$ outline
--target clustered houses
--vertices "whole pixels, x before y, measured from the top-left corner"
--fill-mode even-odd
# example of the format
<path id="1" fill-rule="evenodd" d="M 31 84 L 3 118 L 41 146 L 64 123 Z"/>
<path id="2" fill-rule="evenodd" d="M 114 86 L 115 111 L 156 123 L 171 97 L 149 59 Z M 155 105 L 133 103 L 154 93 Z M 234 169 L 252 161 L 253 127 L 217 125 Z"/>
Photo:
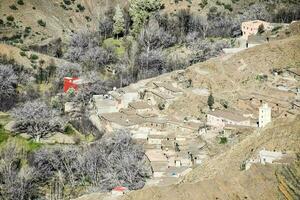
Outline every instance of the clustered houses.
<path id="1" fill-rule="evenodd" d="M 177 86 L 167 82 L 154 82 L 145 89 L 137 90 L 130 87 L 112 91 L 105 95 L 95 95 L 92 102 L 101 124 L 101 126 L 109 132 L 118 129 L 129 129 L 133 138 L 139 143 L 143 144 L 146 150 L 146 154 L 151 164 L 154 177 L 164 177 L 168 176 L 177 177 L 187 172 L 187 170 L 195 164 L 200 164 L 203 159 L 205 159 L 205 155 L 201 155 L 200 148 L 195 148 L 198 144 L 197 138 L 205 125 L 198 120 L 191 121 L 183 120 L 179 120 L 173 117 L 161 115 L 160 108 L 161 104 L 167 106 L 178 97 L 185 94 Z"/>

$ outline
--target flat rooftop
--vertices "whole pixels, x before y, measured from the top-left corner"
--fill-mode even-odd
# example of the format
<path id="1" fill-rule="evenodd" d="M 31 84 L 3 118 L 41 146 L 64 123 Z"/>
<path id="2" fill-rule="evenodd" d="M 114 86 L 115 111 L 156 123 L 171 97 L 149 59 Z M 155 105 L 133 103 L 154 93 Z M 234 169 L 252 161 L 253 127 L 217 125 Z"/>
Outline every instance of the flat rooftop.
<path id="1" fill-rule="evenodd" d="M 146 153 L 145 153 L 148 158 L 150 162 L 168 162 L 168 160 L 166 156 L 164 154 L 162 150 L 156 149 L 150 149 L 152 150 L 147 150 Z"/>
<path id="2" fill-rule="evenodd" d="M 171 83 L 167 82 L 154 82 L 153 84 L 158 87 L 162 87 L 170 91 L 175 93 L 180 92 L 181 92 L 183 91 L 178 88 L 174 87 Z"/>
<path id="3" fill-rule="evenodd" d="M 220 118 L 228 119 L 233 121 L 237 121 L 239 122 L 249 120 L 242 115 L 242 114 L 231 111 L 223 110 L 215 110 L 217 111 L 212 111 L 207 114 Z"/>
<path id="4" fill-rule="evenodd" d="M 134 101 L 136 102 L 129 103 L 129 107 L 133 107 L 132 108 L 137 110 L 142 109 L 150 109 L 153 107 L 151 106 L 147 103 L 144 101 Z"/>

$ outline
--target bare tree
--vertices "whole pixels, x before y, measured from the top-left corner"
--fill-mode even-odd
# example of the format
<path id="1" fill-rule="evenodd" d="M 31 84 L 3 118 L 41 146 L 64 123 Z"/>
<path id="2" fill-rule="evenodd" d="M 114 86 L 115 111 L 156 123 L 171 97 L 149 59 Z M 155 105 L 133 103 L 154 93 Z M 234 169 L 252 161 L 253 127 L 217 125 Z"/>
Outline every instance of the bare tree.
<path id="1" fill-rule="evenodd" d="M 138 58 L 137 63 L 137 67 L 138 65 L 140 67 L 139 72 L 139 76 L 140 74 L 141 78 L 147 78 L 155 76 L 163 73 L 166 71 L 165 66 L 166 62 L 165 57 L 162 51 L 160 50 L 152 50 L 148 51 L 142 52 Z"/>
<path id="2" fill-rule="evenodd" d="M 4 65 L 0 64 L 0 110 L 5 110 L 9 108 L 14 104 L 16 97 L 17 93 L 16 90 L 18 82 L 18 78 L 13 69 L 13 66 L 11 65 Z"/>
<path id="3" fill-rule="evenodd" d="M 22 147 L 13 140 L 10 140 L 1 148 L 0 155 L 0 200 L 17 200 L 15 199 L 22 200 L 31 199 L 36 196 L 38 192 L 37 188 L 36 175 L 34 170 L 30 167 L 22 165 L 22 162 L 25 158 Z"/>
<path id="4" fill-rule="evenodd" d="M 160 48 L 166 48 L 171 46 L 176 43 L 176 38 L 162 28 L 160 28 L 158 23 L 156 19 L 152 18 L 149 22 L 147 26 L 143 29 L 142 30 L 139 36 L 138 41 L 140 45 L 143 50 L 148 51 Z"/>
<path id="5" fill-rule="evenodd" d="M 109 17 L 102 17 L 100 21 L 99 22 L 99 31 L 101 36 L 105 38 L 104 39 L 108 38 L 108 37 L 112 36 L 114 23 L 113 19 Z"/>
<path id="6" fill-rule="evenodd" d="M 86 29 L 84 29 L 72 35 L 71 39 L 70 40 L 68 48 L 64 56 L 64 57 L 72 62 L 80 62 L 82 57 L 84 56 L 86 51 L 91 48 L 92 48 L 99 45 L 100 39 L 97 35 L 97 33 L 90 31 Z"/>
<path id="7" fill-rule="evenodd" d="M 14 128 L 15 131 L 21 133 L 27 133 L 31 135 L 34 139 L 38 140 L 52 132 L 58 131 L 62 131 L 65 121 L 60 117 L 56 111 L 51 109 L 48 105 L 43 102 L 39 100 L 36 100 L 32 102 L 28 102 L 18 107 L 13 109 L 11 113 L 16 121 Z"/>
<path id="8" fill-rule="evenodd" d="M 86 67 L 91 68 L 96 68 L 96 69 L 113 62 L 116 60 L 116 57 L 113 51 L 108 51 L 108 50 L 101 47 L 94 47 L 87 50 L 80 60 L 83 62 Z"/>
<path id="9" fill-rule="evenodd" d="M 99 143 L 94 145 L 87 149 L 86 154 L 83 159 L 84 169 L 86 169 L 87 175 L 92 181 L 93 185 L 100 187 L 105 190 L 109 190 L 118 185 L 122 185 L 130 188 L 131 189 L 137 189 L 143 187 L 145 180 L 145 178 L 149 176 L 149 166 L 145 162 L 145 158 L 144 153 L 141 146 L 134 144 L 128 132 L 120 130 L 111 137 L 106 137 L 102 139 Z"/>
<path id="10" fill-rule="evenodd" d="M 199 30 L 200 30 L 202 34 L 204 39 L 206 38 L 207 33 L 209 29 L 209 23 L 206 16 L 199 16 L 199 24 L 200 22 Z"/>

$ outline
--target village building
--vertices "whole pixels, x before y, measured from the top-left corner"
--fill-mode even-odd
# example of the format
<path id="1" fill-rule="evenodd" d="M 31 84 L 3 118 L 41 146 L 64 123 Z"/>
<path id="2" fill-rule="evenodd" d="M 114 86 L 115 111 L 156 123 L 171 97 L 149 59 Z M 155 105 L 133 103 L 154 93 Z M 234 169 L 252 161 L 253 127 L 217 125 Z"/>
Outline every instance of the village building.
<path id="1" fill-rule="evenodd" d="M 248 21 L 244 22 L 241 24 L 241 28 L 243 36 L 242 37 L 247 40 L 248 40 L 249 36 L 254 35 L 256 35 L 258 32 L 260 27 L 262 27 L 264 31 L 265 30 L 272 30 L 273 26 L 272 27 L 271 23 L 260 20 L 255 20 L 251 21 Z"/>
<path id="2" fill-rule="evenodd" d="M 278 160 L 282 158 L 283 156 L 282 152 L 270 151 L 268 151 L 264 149 L 259 152 L 259 160 L 261 164 L 264 164 L 268 163 L 272 164 L 275 160 Z"/>
<path id="3" fill-rule="evenodd" d="M 225 127 L 227 125 L 232 125 L 247 126 L 251 126 L 251 122 L 250 119 L 244 117 L 242 114 L 235 112 L 223 110 L 218 110 L 210 112 L 207 115 L 207 124 L 210 126 L 216 127 L 221 129 Z"/>
<path id="4" fill-rule="evenodd" d="M 104 128 L 108 131 L 111 132 L 114 130 L 125 128 L 130 129 L 134 128 L 136 129 L 140 127 L 137 125 L 144 123 L 143 119 L 135 115 L 128 115 L 118 112 L 114 112 L 112 113 L 104 113 L 100 115 L 99 116 Z"/>
<path id="5" fill-rule="evenodd" d="M 175 167 L 189 167 L 193 166 L 192 156 L 188 154 L 189 153 L 182 151 L 184 152 L 178 152 L 175 159 Z"/>
<path id="6" fill-rule="evenodd" d="M 178 88 L 173 86 L 170 82 L 155 82 L 153 83 L 155 87 L 155 88 L 159 89 L 161 91 L 170 95 L 174 95 L 174 96 L 183 94 L 183 91 Z"/>
<path id="7" fill-rule="evenodd" d="M 160 106 L 164 106 L 164 108 L 167 108 L 175 97 L 174 96 L 163 92 L 158 90 L 147 90 L 145 91 L 144 100 L 149 104 L 155 106 L 153 105 Z"/>
<path id="8" fill-rule="evenodd" d="M 170 130 L 176 131 L 178 132 L 182 132 L 186 134 L 187 133 L 195 133 L 199 134 L 200 128 L 202 125 L 203 127 L 203 123 L 199 121 L 200 122 L 183 121 L 178 120 L 174 118 L 172 118 L 168 120 L 167 124 L 167 128 Z"/>
<path id="9" fill-rule="evenodd" d="M 152 148 L 161 148 L 162 146 L 162 141 L 165 140 L 166 140 L 166 135 L 162 134 L 149 134 L 147 140 L 149 145 L 152 145 Z"/>
<path id="10" fill-rule="evenodd" d="M 118 112 L 119 110 L 118 102 L 114 99 L 107 95 L 94 95 L 93 98 L 93 106 L 95 110 L 98 115 L 106 113 L 111 113 Z"/>
<path id="11" fill-rule="evenodd" d="M 153 111 L 153 106 L 151 106 L 147 103 L 143 101 L 137 101 L 129 103 L 129 106 L 128 107 L 136 111 L 136 113 L 141 114 L 145 113 L 149 112 L 148 113 Z"/>
<path id="12" fill-rule="evenodd" d="M 72 90 L 77 91 L 78 89 L 78 87 L 80 79 L 76 77 L 64 77 L 64 91 L 65 93 L 69 91 L 70 90 Z"/>
<path id="13" fill-rule="evenodd" d="M 120 89 L 120 93 L 122 94 L 121 100 L 122 104 L 125 108 L 128 107 L 129 103 L 136 101 L 138 101 L 140 99 L 140 95 L 139 95 L 138 91 L 135 90 L 128 87 L 126 88 L 124 88 Z"/>
<path id="14" fill-rule="evenodd" d="M 264 103 L 259 109 L 259 126 L 260 128 L 264 127 L 269 123 L 270 123 L 272 118 L 271 115 L 271 107 L 269 107 L 267 103 Z"/>
<path id="15" fill-rule="evenodd" d="M 147 142 L 148 136 L 151 130 L 150 128 L 143 127 L 139 127 L 139 128 L 131 130 L 132 138 L 138 142 L 141 143 L 145 144 Z"/>
<path id="16" fill-rule="evenodd" d="M 136 90 L 129 87 L 126 88 L 123 88 L 108 92 L 109 96 L 114 99 L 118 102 L 118 107 L 121 108 L 127 108 L 130 102 L 138 101 L 140 98 L 139 92 Z"/>
<path id="17" fill-rule="evenodd" d="M 150 162 L 152 168 L 153 176 L 154 177 L 160 177 L 164 176 L 166 171 L 168 168 L 168 160 L 166 156 L 164 154 L 162 150 L 154 149 L 150 149 L 152 150 L 147 150 L 145 154 Z"/>

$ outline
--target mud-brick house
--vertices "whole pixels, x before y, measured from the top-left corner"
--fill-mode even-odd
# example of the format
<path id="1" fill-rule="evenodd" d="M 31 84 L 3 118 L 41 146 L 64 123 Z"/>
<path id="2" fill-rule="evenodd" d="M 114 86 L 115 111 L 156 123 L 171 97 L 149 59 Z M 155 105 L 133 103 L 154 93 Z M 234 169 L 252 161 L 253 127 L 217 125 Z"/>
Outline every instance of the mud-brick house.
<path id="1" fill-rule="evenodd" d="M 136 101 L 138 101 L 140 98 L 139 92 L 136 90 L 129 87 L 125 88 L 122 88 L 118 89 L 108 92 L 108 94 L 111 98 L 115 99 L 118 103 L 118 107 L 121 108 L 128 108 L 129 103 Z"/>
<path id="2" fill-rule="evenodd" d="M 272 30 L 273 27 L 271 23 L 265 21 L 259 20 L 255 20 L 251 21 L 247 21 L 242 23 L 241 26 L 243 37 L 244 39 L 248 40 L 249 36 L 258 34 L 259 28 L 259 27 L 263 27 L 264 30 Z"/>
<path id="3" fill-rule="evenodd" d="M 149 113 L 153 111 L 153 106 L 151 106 L 147 103 L 143 101 L 135 101 L 130 103 L 129 102 L 128 108 L 135 110 L 137 114 Z"/>
<path id="4" fill-rule="evenodd" d="M 163 92 L 158 90 L 147 90 L 145 91 L 144 100 L 149 104 L 153 106 L 164 106 L 164 108 L 167 108 L 175 97 L 174 96 Z"/>
<path id="5" fill-rule="evenodd" d="M 190 155 L 186 152 L 178 152 L 175 159 L 175 167 L 189 167 L 193 166 L 192 156 Z"/>
<path id="6" fill-rule="evenodd" d="M 170 95 L 174 95 L 174 96 L 183 94 L 183 91 L 178 88 L 173 86 L 172 83 L 168 82 L 154 82 L 155 89 L 157 89 L 164 93 L 166 93 Z"/>
<path id="7" fill-rule="evenodd" d="M 143 122 L 143 119 L 135 115 L 128 115 L 118 112 L 115 112 L 111 113 L 106 113 L 99 115 L 99 116 L 101 123 L 106 130 L 110 132 L 114 130 L 126 128 L 129 129 L 138 129 L 140 124 L 144 123 Z"/>
<path id="8" fill-rule="evenodd" d="M 273 161 L 281 159 L 283 156 L 282 152 L 270 151 L 268 151 L 264 149 L 259 152 L 259 159 L 261 164 L 272 163 L 273 163 Z"/>
<path id="9" fill-rule="evenodd" d="M 92 100 L 93 104 L 93 106 L 95 110 L 98 115 L 106 113 L 111 113 L 118 112 L 119 110 L 118 102 L 113 98 L 109 97 L 111 96 L 103 95 L 94 95 Z"/>
<path id="10" fill-rule="evenodd" d="M 207 124 L 210 126 L 219 128 L 223 129 L 226 125 L 232 125 L 247 126 L 251 126 L 251 122 L 250 119 L 246 118 L 241 114 L 236 112 L 224 110 L 217 110 L 215 111 L 209 112 L 207 115 Z"/>
<path id="11" fill-rule="evenodd" d="M 152 170 L 153 174 L 153 177 L 162 177 L 164 176 L 166 171 L 168 168 L 168 160 L 166 156 L 163 152 L 162 150 L 154 149 L 150 150 L 147 150 L 145 154 L 147 157 L 151 165 Z"/>

